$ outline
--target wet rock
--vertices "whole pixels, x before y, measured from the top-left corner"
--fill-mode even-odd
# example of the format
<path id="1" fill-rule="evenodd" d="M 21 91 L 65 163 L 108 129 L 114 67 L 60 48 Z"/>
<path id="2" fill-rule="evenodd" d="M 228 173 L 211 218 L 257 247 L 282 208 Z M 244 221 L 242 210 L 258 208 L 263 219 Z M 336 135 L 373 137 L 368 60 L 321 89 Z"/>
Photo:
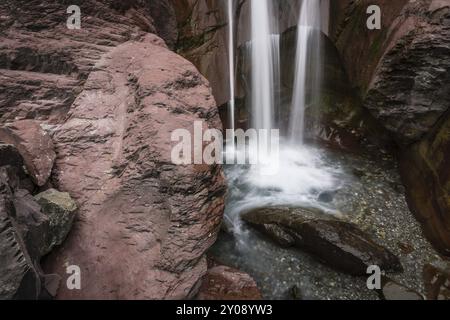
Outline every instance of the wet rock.
<path id="1" fill-rule="evenodd" d="M 424 267 L 423 277 L 424 279 L 426 294 L 426 298 L 429 300 L 450 300 L 450 263 L 441 261 L 429 264 Z"/>
<path id="2" fill-rule="evenodd" d="M 243 214 L 242 219 L 274 239 L 281 232 L 267 232 L 269 225 L 269 231 L 275 226 L 278 231 L 282 229 L 283 240 L 276 242 L 286 244 L 286 235 L 290 236 L 294 241 L 289 241 L 289 245 L 307 251 L 324 263 L 343 272 L 354 275 L 366 275 L 367 267 L 371 265 L 377 265 L 386 272 L 397 272 L 402 271 L 402 267 L 397 257 L 388 250 L 374 242 L 369 236 L 352 224 L 332 218 L 317 210 L 311 210 L 296 208 L 275 207 L 258 209 Z"/>
<path id="3" fill-rule="evenodd" d="M 209 269 L 203 279 L 197 298 L 199 300 L 258 300 L 262 299 L 261 295 L 254 280 L 247 274 L 238 270 L 224 266 L 214 266 L 213 268 Z"/>
<path id="4" fill-rule="evenodd" d="M 396 22 L 400 20 L 396 34 L 385 53 L 377 68 L 366 96 L 364 104 L 380 122 L 392 135 L 399 144 L 404 146 L 418 141 L 433 129 L 447 111 L 450 100 L 450 44 L 448 40 L 450 36 L 450 20 L 441 19 L 434 14 L 438 11 L 450 19 L 450 4 L 445 1 L 435 1 L 433 7 L 426 1 L 408 2 Z"/>
<path id="5" fill-rule="evenodd" d="M 439 252 L 450 257 L 450 165 L 450 116 L 443 118 L 440 127 L 431 133 L 419 143 L 413 145 L 402 152 L 400 159 L 400 169 L 403 181 L 406 187 L 406 197 L 411 210 L 418 220 L 422 223 L 425 234 Z"/>
<path id="6" fill-rule="evenodd" d="M 422 296 L 417 292 L 402 285 L 388 278 L 384 277 L 382 280 L 382 289 L 378 291 L 381 299 L 386 300 L 424 300 Z"/>
<path id="7" fill-rule="evenodd" d="M 0 141 L 4 143 L 14 145 L 22 156 L 23 160 L 28 172 L 35 183 L 39 186 L 43 186 L 47 181 L 50 176 L 53 165 L 56 155 L 51 137 L 43 131 L 38 122 L 33 120 L 23 120 L 7 124 L 0 128 Z"/>
<path id="8" fill-rule="evenodd" d="M 48 220 L 49 225 L 48 230 L 45 234 L 46 238 L 45 246 L 43 250 L 47 253 L 51 251 L 56 246 L 61 244 L 67 236 L 72 226 L 72 223 L 74 219 L 77 206 L 68 193 L 58 191 L 54 189 L 49 189 L 35 196 L 36 201 L 38 202 L 42 209 L 42 211 Z"/>

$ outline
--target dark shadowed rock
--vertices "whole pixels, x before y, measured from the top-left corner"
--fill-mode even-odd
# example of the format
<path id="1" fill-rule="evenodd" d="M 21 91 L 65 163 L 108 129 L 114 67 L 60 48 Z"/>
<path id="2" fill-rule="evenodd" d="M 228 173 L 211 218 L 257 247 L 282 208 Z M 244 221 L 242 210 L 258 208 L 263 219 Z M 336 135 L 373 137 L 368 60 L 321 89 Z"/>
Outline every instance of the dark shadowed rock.
<path id="1" fill-rule="evenodd" d="M 66 233 L 71 226 L 62 219 L 55 219 L 50 215 L 46 215 L 41 211 L 41 207 L 29 191 L 22 189 L 22 180 L 25 175 L 22 164 L 22 158 L 14 146 L 6 145 L 0 145 L 0 299 L 48 299 L 53 297 L 58 284 L 56 277 L 51 275 L 44 275 L 40 267 L 40 261 L 43 256 L 49 253 L 54 245 L 53 235 Z"/>
<path id="2" fill-rule="evenodd" d="M 371 265 L 378 265 L 383 271 L 394 272 L 402 271 L 402 267 L 397 257 L 388 250 L 374 242 L 369 236 L 352 224 L 331 218 L 316 210 L 308 210 L 297 208 L 274 207 L 254 210 L 243 215 L 243 220 L 260 230 L 280 244 L 297 247 L 310 253 L 321 261 L 330 266 L 344 272 L 355 275 L 366 275 L 367 267 Z"/>
<path id="3" fill-rule="evenodd" d="M 23 159 L 18 150 L 12 145 L 0 144 L 0 166 L 5 173 L 8 178 L 10 185 L 14 188 L 22 188 L 31 191 L 36 187 L 29 176 L 25 171 Z"/>
<path id="4" fill-rule="evenodd" d="M 60 245 L 67 236 L 72 226 L 72 223 L 74 219 L 77 206 L 68 193 L 58 191 L 54 189 L 49 189 L 35 196 L 36 201 L 41 206 L 43 214 L 48 220 L 48 229 L 45 235 L 45 248 L 44 246 L 45 253 L 49 253 L 55 246 Z"/>
<path id="5" fill-rule="evenodd" d="M 12 200 L 13 194 L 8 182 L 8 178 L 4 176 L 4 170 L 0 174 L 0 299 L 37 299 L 41 291 L 41 276 L 33 261 L 28 254 L 26 249 L 25 242 L 22 238 L 15 221 L 15 208 Z"/>
<path id="6" fill-rule="evenodd" d="M 224 266 L 216 266 L 208 270 L 206 274 L 202 280 L 202 284 L 197 297 L 198 300 L 258 300 L 262 298 L 258 288 L 255 282 L 248 274 L 232 268 Z"/>
<path id="7" fill-rule="evenodd" d="M 23 189 L 15 190 L 13 200 L 16 213 L 15 218 L 21 234 L 30 255 L 37 258 L 37 262 L 42 257 L 50 252 L 51 248 L 47 243 L 47 238 L 49 235 L 50 228 L 48 216 L 41 212 L 41 206 L 36 201 L 34 197 L 27 191 Z"/>
<path id="8" fill-rule="evenodd" d="M 0 129 L 0 141 L 4 143 L 14 145 L 22 156 L 28 172 L 35 183 L 39 186 L 43 186 L 47 181 L 50 176 L 54 161 L 56 156 L 53 143 L 50 136 L 42 130 L 38 122 L 31 120 L 22 120 L 2 126 Z"/>

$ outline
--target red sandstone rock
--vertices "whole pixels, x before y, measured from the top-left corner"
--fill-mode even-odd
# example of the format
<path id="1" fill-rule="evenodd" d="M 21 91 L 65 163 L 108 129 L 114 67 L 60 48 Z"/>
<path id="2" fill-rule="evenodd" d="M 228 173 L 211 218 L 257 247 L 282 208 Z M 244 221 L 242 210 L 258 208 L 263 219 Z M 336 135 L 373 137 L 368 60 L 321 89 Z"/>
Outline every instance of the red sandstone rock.
<path id="1" fill-rule="evenodd" d="M 192 289 L 206 271 L 206 261 L 203 254 L 215 241 L 222 217 L 224 184 L 220 168 L 200 165 L 176 166 L 171 163 L 171 131 L 180 128 L 193 129 L 193 121 L 204 121 L 205 126 L 220 127 L 217 109 L 207 82 L 190 63 L 167 49 L 161 39 L 149 34 L 140 41 L 130 41 L 115 48 L 97 64 L 97 71 L 90 74 L 83 91 L 73 104 L 67 121 L 56 130 L 54 137 L 58 153 L 54 178 L 59 188 L 70 193 L 80 206 L 79 218 L 67 241 L 48 263 L 48 272 L 64 275 L 66 262 L 80 266 L 82 274 L 82 291 L 71 291 L 61 287 L 58 298 L 142 298 L 149 299 L 190 297 Z"/>
<path id="2" fill-rule="evenodd" d="M 224 266 L 216 266 L 208 270 L 208 271 L 203 280 L 197 299 L 202 300 L 259 300 L 263 298 L 255 282 L 248 274 L 232 268 Z"/>
<path id="3" fill-rule="evenodd" d="M 20 121 L 14 122 L 0 128 L 0 141 L 9 144 L 14 145 L 18 150 L 22 156 L 28 172 L 35 183 L 39 186 L 43 186 L 47 181 L 50 176 L 56 155 L 54 150 L 54 146 L 51 138 L 47 133 L 43 131 L 38 122 L 31 120 L 24 120 Z"/>

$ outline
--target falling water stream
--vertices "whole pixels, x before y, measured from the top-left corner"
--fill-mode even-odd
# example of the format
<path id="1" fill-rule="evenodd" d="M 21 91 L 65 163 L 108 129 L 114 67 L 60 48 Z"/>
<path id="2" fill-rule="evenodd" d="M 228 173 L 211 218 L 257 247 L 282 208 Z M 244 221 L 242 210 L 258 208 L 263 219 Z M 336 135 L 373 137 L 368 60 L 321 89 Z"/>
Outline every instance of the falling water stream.
<path id="1" fill-rule="evenodd" d="M 313 30 L 320 30 L 320 6 L 317 0 L 303 0 L 299 16 L 298 41 L 296 53 L 296 60 L 294 92 L 288 134 L 280 139 L 279 154 L 265 154 L 267 162 L 277 162 L 277 170 L 267 175 L 254 168 L 261 164 L 245 166 L 231 166 L 227 168 L 227 177 L 231 187 L 230 198 L 234 196 L 233 201 L 229 201 L 226 211 L 227 218 L 234 223 L 235 232 L 241 231 L 239 215 L 243 212 L 253 208 L 277 205 L 316 206 L 333 214 L 333 208 L 327 207 L 316 201 L 319 192 L 338 189 L 341 172 L 339 168 L 326 163 L 319 149 L 303 144 L 304 116 L 306 105 L 306 79 L 320 80 L 319 68 L 310 66 L 320 65 L 320 56 L 317 48 L 311 48 L 311 44 L 316 44 L 314 37 L 319 34 Z M 251 64 L 251 115 L 250 124 L 255 129 L 281 129 L 286 125 L 279 122 L 275 116 L 281 108 L 277 94 L 280 78 L 280 35 L 273 33 L 278 30 L 273 18 L 274 7 L 271 0 L 252 0 L 251 5 L 251 40 L 249 45 Z M 231 72 L 230 81 L 234 81 L 234 76 Z M 232 191 L 240 190 L 238 195 Z M 230 36 L 230 47 L 233 42 Z"/>
<path id="2" fill-rule="evenodd" d="M 229 86 L 230 90 L 229 113 L 229 122 L 230 128 L 234 133 L 235 127 L 235 62 L 234 27 L 234 0 L 228 0 L 227 4 L 228 26 L 228 47 L 229 69 Z M 231 143 L 231 148 L 234 149 L 234 143 Z M 231 140 L 234 141 L 234 136 Z"/>

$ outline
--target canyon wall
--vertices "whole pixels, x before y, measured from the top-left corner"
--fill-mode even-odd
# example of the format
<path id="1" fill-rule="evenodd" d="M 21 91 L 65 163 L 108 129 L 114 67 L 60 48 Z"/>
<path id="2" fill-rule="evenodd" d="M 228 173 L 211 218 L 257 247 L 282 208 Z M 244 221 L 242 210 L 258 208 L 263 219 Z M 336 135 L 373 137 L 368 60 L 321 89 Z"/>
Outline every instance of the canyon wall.
<path id="1" fill-rule="evenodd" d="M 407 196 L 411 209 L 422 223 L 428 237 L 443 254 L 450 255 L 450 178 L 448 169 L 450 165 L 449 144 L 450 68 L 450 0 L 390 1 L 332 1 L 331 28 L 331 37 L 338 48 L 351 82 L 361 96 L 365 109 L 369 111 L 387 131 L 399 150 L 400 165 L 407 191 Z M 373 4 L 379 5 L 382 12 L 382 30 L 370 30 L 365 27 L 367 17 L 366 8 Z"/>

